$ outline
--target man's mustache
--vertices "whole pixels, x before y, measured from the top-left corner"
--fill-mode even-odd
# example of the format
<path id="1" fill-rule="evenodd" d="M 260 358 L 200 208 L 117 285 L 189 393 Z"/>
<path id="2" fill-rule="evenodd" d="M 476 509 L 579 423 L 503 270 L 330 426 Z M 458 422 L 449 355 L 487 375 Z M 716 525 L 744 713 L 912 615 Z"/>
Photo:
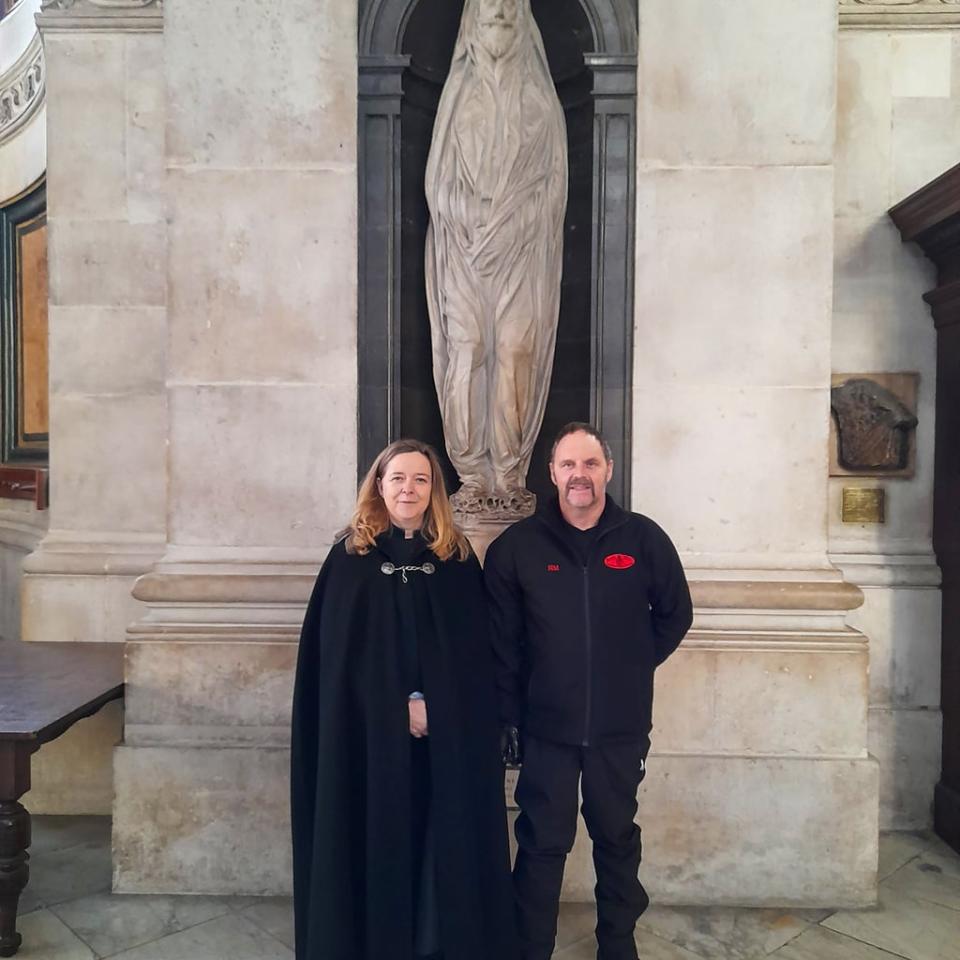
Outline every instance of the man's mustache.
<path id="1" fill-rule="evenodd" d="M 588 488 L 592 491 L 594 491 L 594 485 L 591 479 L 586 477 L 582 478 L 574 477 L 568 481 L 565 488 L 567 492 L 576 487 Z"/>

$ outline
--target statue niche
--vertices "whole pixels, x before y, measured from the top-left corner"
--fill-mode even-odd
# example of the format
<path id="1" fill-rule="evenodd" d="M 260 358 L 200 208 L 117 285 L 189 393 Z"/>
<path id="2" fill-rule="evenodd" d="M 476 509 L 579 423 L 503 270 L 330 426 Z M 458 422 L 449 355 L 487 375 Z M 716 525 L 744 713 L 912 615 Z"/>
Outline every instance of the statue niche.
<path id="1" fill-rule="evenodd" d="M 523 86 L 542 103 L 540 116 L 550 115 L 546 92 L 558 99 L 563 112 L 549 135 L 559 141 L 552 177 L 541 174 L 539 206 L 518 202 L 522 215 L 561 221 L 562 238 L 516 264 L 550 260 L 561 281 L 533 286 L 523 272 L 520 296 L 541 299 L 549 285 L 557 317 L 537 306 L 538 329 L 556 332 L 527 342 L 538 381 L 513 392 L 524 396 L 508 405 L 517 413 L 498 434 L 499 450 L 516 451 L 494 466 L 493 444 L 485 437 L 483 481 L 468 488 L 498 491 L 527 489 L 539 498 L 553 494 L 546 463 L 552 435 L 569 420 L 591 420 L 607 433 L 619 464 L 611 491 L 620 502 L 629 503 L 633 304 L 633 227 L 635 206 L 636 0 L 517 0 L 517 24 L 532 13 L 543 47 L 526 53 L 536 81 Z M 438 399 L 436 347 L 451 357 L 446 341 L 433 336 L 435 325 L 428 300 L 427 232 L 433 222 L 432 247 L 443 283 L 450 275 L 449 245 L 440 235 L 443 177 L 430 190 L 427 167 L 445 88 L 472 89 L 466 57 L 457 79 L 460 27 L 475 0 L 360 0 L 358 126 L 359 252 L 359 471 L 389 441 L 409 434 L 431 442 L 440 451 L 448 490 L 458 490 L 461 473 L 445 450 L 454 432 L 445 427 L 453 408 Z M 499 163 L 472 198 L 482 207 L 489 200 L 484 227 L 495 222 L 488 210 L 500 204 L 511 181 Z M 532 505 L 532 496 L 522 494 L 498 499 L 504 518 L 514 519 Z M 496 57 L 479 41 L 472 45 L 501 68 L 515 59 L 506 47 Z M 490 262 L 505 263 L 496 246 L 509 237 L 490 230 Z M 509 112 L 497 101 L 493 115 L 509 134 Z M 498 285 L 485 279 L 470 292 L 486 295 Z M 449 367 L 439 382 L 464 389 Z M 448 217 L 442 232 L 456 234 L 461 225 Z M 441 285 L 435 277 L 430 294 L 439 306 Z M 562 206 L 564 181 L 557 173 L 565 163 L 566 207 Z M 452 260 L 466 263 L 469 252 L 463 247 Z M 461 173 L 477 161 L 464 155 Z M 439 152 L 437 169 L 452 159 Z M 501 32 L 505 14 L 493 10 Z M 432 217 L 427 197 L 440 215 Z"/>
<path id="2" fill-rule="evenodd" d="M 433 346 L 433 369 L 447 452 L 463 484 L 452 500 L 455 511 L 493 519 L 515 519 L 533 512 L 535 497 L 524 487 L 530 460 L 543 419 L 552 370 L 560 299 L 564 219 L 567 197 L 567 138 L 563 110 L 552 81 L 540 33 L 527 0 L 467 0 L 448 76 L 440 99 L 424 183 L 431 218 L 425 248 L 425 277 Z"/>

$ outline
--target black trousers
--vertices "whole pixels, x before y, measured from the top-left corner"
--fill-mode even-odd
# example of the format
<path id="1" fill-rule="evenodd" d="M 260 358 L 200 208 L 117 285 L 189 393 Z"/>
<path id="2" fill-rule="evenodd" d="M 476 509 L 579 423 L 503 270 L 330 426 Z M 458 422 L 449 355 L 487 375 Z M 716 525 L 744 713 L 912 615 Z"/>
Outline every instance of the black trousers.
<path id="1" fill-rule="evenodd" d="M 636 921 L 650 902 L 637 874 L 641 858 L 641 833 L 635 822 L 637 789 L 644 776 L 648 742 L 619 743 L 592 747 L 565 745 L 528 737 L 524 742 L 524 758 L 515 793 L 520 812 L 515 829 L 518 851 L 513 875 L 524 960 L 548 960 L 553 952 L 565 858 L 572 848 L 576 833 L 579 784 L 583 793 L 582 813 L 593 844 L 596 886 L 598 957 L 602 960 L 635 960 L 637 954 L 633 936 Z"/>

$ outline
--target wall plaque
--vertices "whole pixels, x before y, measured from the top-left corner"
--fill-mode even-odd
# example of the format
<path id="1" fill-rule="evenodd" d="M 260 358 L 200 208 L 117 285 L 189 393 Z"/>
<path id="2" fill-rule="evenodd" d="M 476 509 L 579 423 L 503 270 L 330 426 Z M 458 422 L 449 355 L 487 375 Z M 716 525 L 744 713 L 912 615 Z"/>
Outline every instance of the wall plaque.
<path id="1" fill-rule="evenodd" d="M 916 414 L 919 375 L 915 373 L 865 373 L 861 374 L 837 374 L 832 377 L 831 404 L 830 476 L 877 476 L 909 478 L 915 473 L 915 432 L 918 422 Z"/>
<path id="2" fill-rule="evenodd" d="M 883 488 L 845 487 L 842 491 L 842 523 L 868 523 L 881 524 L 885 522 L 885 492 Z"/>

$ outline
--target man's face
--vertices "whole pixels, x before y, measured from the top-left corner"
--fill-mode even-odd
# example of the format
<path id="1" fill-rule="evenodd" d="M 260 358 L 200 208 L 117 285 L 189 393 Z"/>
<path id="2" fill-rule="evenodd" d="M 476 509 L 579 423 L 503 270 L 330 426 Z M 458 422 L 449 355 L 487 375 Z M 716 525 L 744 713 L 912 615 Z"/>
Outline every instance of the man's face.
<path id="1" fill-rule="evenodd" d="M 557 447 L 550 469 L 551 479 L 557 487 L 561 500 L 573 509 L 588 509 L 604 499 L 606 487 L 612 476 L 613 462 L 605 459 L 602 444 L 595 438 L 581 430 L 563 437 Z"/>
<path id="2" fill-rule="evenodd" d="M 518 0 L 479 0 L 478 22 L 479 38 L 482 45 L 493 59 L 498 59 L 505 55 L 513 45 L 516 35 L 518 12 Z"/>

